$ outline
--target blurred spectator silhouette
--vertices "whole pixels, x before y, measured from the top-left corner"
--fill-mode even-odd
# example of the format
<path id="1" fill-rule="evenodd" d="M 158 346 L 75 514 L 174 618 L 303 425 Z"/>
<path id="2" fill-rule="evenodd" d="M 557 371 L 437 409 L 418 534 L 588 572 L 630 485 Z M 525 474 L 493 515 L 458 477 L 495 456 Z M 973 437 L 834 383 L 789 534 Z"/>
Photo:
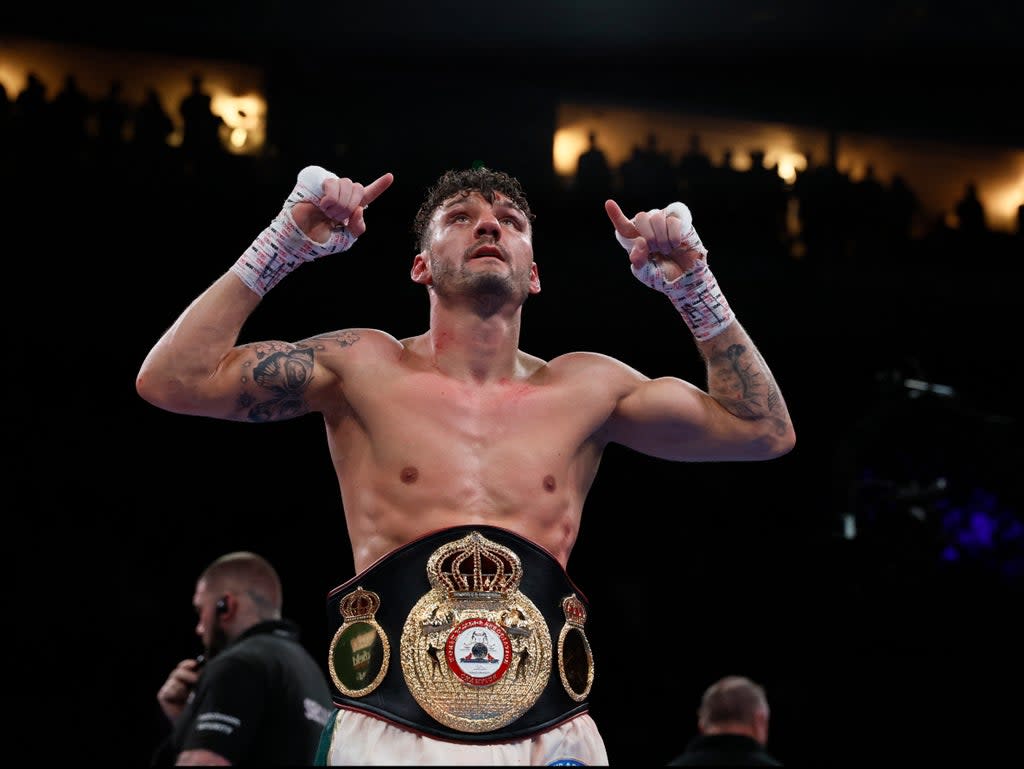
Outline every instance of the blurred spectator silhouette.
<path id="1" fill-rule="evenodd" d="M 742 235 L 741 243 L 751 254 L 776 255 L 782 252 L 780 246 L 786 242 L 786 221 L 788 194 L 785 182 L 779 174 L 777 164 L 767 166 L 765 153 L 760 147 L 750 151 L 751 166 L 747 171 L 738 175 L 735 192 L 738 214 L 744 218 L 746 225 L 740 231 Z"/>
<path id="2" fill-rule="evenodd" d="M 878 178 L 873 163 L 868 163 L 861 179 L 851 183 L 849 207 L 847 213 L 850 223 L 852 245 L 856 254 L 860 256 L 889 254 L 892 244 L 890 238 L 883 236 L 888 220 L 886 213 L 886 188 Z"/>
<path id="3" fill-rule="evenodd" d="M 132 145 L 137 155 L 159 163 L 165 162 L 169 156 L 169 139 L 174 130 L 174 122 L 163 106 L 158 92 L 152 87 L 148 87 L 142 102 L 134 109 Z"/>
<path id="4" fill-rule="evenodd" d="M 612 190 L 612 172 L 605 153 L 597 144 L 597 132 L 591 129 L 588 133 L 588 148 L 578 157 L 575 181 L 577 200 L 587 209 L 591 203 L 601 206 L 605 200 L 611 196 Z"/>
<path id="5" fill-rule="evenodd" d="M 936 257 L 951 257 L 954 252 L 954 243 L 957 239 L 958 231 L 949 225 L 946 213 L 940 213 L 932 217 L 921 239 L 921 243 L 925 252 Z"/>
<path id="6" fill-rule="evenodd" d="M 678 173 L 685 179 L 693 178 L 698 179 L 705 178 L 710 174 L 712 167 L 712 162 L 710 157 L 703 148 L 699 133 L 694 132 L 690 135 L 688 148 L 681 156 L 678 163 Z"/>
<path id="7" fill-rule="evenodd" d="M 24 151 L 17 154 L 24 159 L 40 158 L 45 147 L 45 137 L 48 132 L 49 106 L 46 95 L 46 85 L 35 72 L 29 71 L 25 85 L 15 98 L 12 110 L 12 139 Z"/>
<path id="8" fill-rule="evenodd" d="M 194 73 L 191 78 L 191 89 L 179 104 L 179 113 L 183 122 L 183 138 L 181 146 L 182 153 L 191 171 L 197 171 L 202 164 L 212 161 L 221 153 L 222 148 L 219 132 L 223 122 L 222 118 L 212 111 L 212 96 L 204 90 L 202 76 Z"/>
<path id="9" fill-rule="evenodd" d="M 677 184 L 681 198 L 691 207 L 695 205 L 700 206 L 709 200 L 712 181 L 713 165 L 711 158 L 704 150 L 699 134 L 695 132 L 690 135 L 688 149 L 681 155 L 676 168 Z M 706 208 L 711 209 L 714 204 L 710 203 Z"/>
<path id="10" fill-rule="evenodd" d="M 734 151 L 730 146 L 723 149 L 720 161 L 709 169 L 707 183 L 702 193 L 690 202 L 685 200 L 696 216 L 700 214 L 702 225 L 701 233 L 706 243 L 715 242 L 719 247 L 730 246 L 736 235 L 735 230 L 736 216 L 742 216 L 743 212 L 737 210 L 739 203 L 737 188 L 740 183 L 740 172 L 736 170 L 734 163 Z"/>
<path id="11" fill-rule="evenodd" d="M 5 85 L 0 80 L 0 144 L 6 147 L 6 141 L 9 136 L 12 107 L 9 95 Z"/>
<path id="12" fill-rule="evenodd" d="M 806 152 L 807 164 L 805 169 L 798 174 L 793 186 L 793 192 L 798 202 L 798 213 L 801 235 L 808 259 L 821 265 L 834 266 L 846 255 L 848 228 L 847 206 L 849 201 L 851 184 L 848 176 L 836 167 L 834 140 L 825 163 L 815 164 L 812 152 Z"/>
<path id="13" fill-rule="evenodd" d="M 96 141 L 100 160 L 105 162 L 121 154 L 125 143 L 125 131 L 131 116 L 131 109 L 123 98 L 123 82 L 118 79 L 112 79 L 109 84 L 107 92 L 96 104 Z"/>
<path id="14" fill-rule="evenodd" d="M 669 155 L 660 149 L 656 132 L 648 132 L 645 145 L 635 144 L 630 157 L 621 165 L 622 197 L 626 209 L 637 209 L 648 206 L 652 200 L 671 201 L 678 197 L 675 181 L 675 175 Z"/>
<path id="15" fill-rule="evenodd" d="M 52 135 L 55 142 L 55 153 L 78 160 L 85 149 L 88 138 L 87 126 L 92 110 L 92 102 L 81 89 L 74 74 L 67 74 L 61 89 L 54 98 L 51 111 L 53 131 Z"/>
<path id="16" fill-rule="evenodd" d="M 897 173 L 892 176 L 885 195 L 885 224 L 882 235 L 891 243 L 893 250 L 897 252 L 905 249 L 914 235 L 915 222 L 921 211 L 920 201 L 916 193 L 901 174 Z"/>
<path id="17" fill-rule="evenodd" d="M 782 766 L 780 762 L 767 752 L 765 747 L 768 739 L 770 711 L 764 689 L 748 678 L 740 676 L 727 676 L 718 680 L 705 690 L 697 713 L 699 734 L 688 742 L 684 751 L 668 762 L 668 766 Z"/>
<path id="18" fill-rule="evenodd" d="M 978 196 L 975 182 L 971 181 L 966 184 L 961 198 L 956 202 L 954 210 L 957 218 L 959 233 L 966 235 L 980 235 L 986 232 L 986 225 L 984 208 Z"/>

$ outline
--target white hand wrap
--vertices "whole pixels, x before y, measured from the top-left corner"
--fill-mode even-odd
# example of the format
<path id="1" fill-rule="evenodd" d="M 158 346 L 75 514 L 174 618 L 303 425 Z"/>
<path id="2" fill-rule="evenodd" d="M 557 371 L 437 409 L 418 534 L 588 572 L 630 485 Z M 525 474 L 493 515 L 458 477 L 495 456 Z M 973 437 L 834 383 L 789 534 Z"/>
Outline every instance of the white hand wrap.
<path id="1" fill-rule="evenodd" d="M 326 179 L 338 177 L 320 166 L 308 166 L 299 172 L 296 186 L 288 197 L 281 211 L 230 269 L 253 291 L 262 297 L 284 277 L 301 264 L 323 256 L 347 251 L 356 240 L 346 229 L 335 230 L 326 242 L 319 243 L 307 237 L 293 219 L 291 209 L 300 201 L 318 203 L 323 194 L 323 184 Z"/>
<path id="2" fill-rule="evenodd" d="M 694 267 L 673 281 L 667 281 L 661 266 L 650 259 L 640 268 L 630 264 L 634 276 L 647 286 L 664 294 L 669 298 L 698 341 L 707 341 L 723 331 L 734 321 L 734 316 L 714 277 L 707 264 L 707 251 L 692 224 L 692 216 L 687 206 L 679 202 L 675 202 L 664 209 L 668 216 L 674 216 L 682 221 L 683 240 L 681 247 L 696 251 L 701 254 Z M 616 239 L 629 252 L 633 250 L 634 239 L 626 238 L 615 230 Z M 649 214 L 657 214 L 660 209 L 652 209 Z"/>

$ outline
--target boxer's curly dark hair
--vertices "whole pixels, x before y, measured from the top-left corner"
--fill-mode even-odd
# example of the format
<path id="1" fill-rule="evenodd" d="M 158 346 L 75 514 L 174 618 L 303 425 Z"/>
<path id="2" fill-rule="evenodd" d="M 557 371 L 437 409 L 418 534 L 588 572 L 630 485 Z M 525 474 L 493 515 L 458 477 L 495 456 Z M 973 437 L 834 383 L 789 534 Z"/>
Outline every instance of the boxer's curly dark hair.
<path id="1" fill-rule="evenodd" d="M 414 219 L 412 228 L 415 239 L 415 248 L 422 250 L 425 246 L 425 237 L 434 211 L 445 201 L 459 194 L 467 196 L 473 192 L 479 192 L 489 203 L 493 203 L 495 193 L 500 193 L 510 200 L 526 217 L 532 223 L 535 219 L 521 184 L 518 179 L 502 171 L 495 171 L 485 167 L 475 167 L 463 170 L 448 170 L 429 189 Z"/>

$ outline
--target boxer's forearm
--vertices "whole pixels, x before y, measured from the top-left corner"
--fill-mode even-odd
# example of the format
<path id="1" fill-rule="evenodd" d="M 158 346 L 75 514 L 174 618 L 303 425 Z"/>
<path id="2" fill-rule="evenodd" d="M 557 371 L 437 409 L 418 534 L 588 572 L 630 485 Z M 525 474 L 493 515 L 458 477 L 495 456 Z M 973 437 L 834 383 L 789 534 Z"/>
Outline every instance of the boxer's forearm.
<path id="1" fill-rule="evenodd" d="M 164 333 L 145 358 L 138 376 L 137 389 L 145 399 L 173 409 L 175 404 L 199 383 L 213 376 L 224 358 L 234 347 L 243 325 L 260 301 L 259 297 L 230 270 L 196 298 Z"/>
<path id="2" fill-rule="evenodd" d="M 782 435 L 792 431 L 792 422 L 779 386 L 763 357 L 739 322 L 735 321 L 711 339 L 696 343 L 707 364 L 708 393 L 733 415 L 745 420 L 765 420 L 772 433 Z"/>

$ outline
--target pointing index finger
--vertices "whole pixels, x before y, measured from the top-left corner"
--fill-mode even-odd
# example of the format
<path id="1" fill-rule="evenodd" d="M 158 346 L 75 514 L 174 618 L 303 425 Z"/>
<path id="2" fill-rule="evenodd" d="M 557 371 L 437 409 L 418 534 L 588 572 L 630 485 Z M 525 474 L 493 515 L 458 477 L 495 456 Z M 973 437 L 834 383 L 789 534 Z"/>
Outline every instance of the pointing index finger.
<path id="1" fill-rule="evenodd" d="M 373 182 L 365 187 L 360 205 L 366 207 L 389 187 L 395 178 L 392 173 L 388 172 L 379 177 Z"/>
<path id="2" fill-rule="evenodd" d="M 617 203 L 610 199 L 605 201 L 605 209 L 616 231 L 624 237 L 630 239 L 640 237 L 640 232 L 632 222 L 625 215 Z"/>

